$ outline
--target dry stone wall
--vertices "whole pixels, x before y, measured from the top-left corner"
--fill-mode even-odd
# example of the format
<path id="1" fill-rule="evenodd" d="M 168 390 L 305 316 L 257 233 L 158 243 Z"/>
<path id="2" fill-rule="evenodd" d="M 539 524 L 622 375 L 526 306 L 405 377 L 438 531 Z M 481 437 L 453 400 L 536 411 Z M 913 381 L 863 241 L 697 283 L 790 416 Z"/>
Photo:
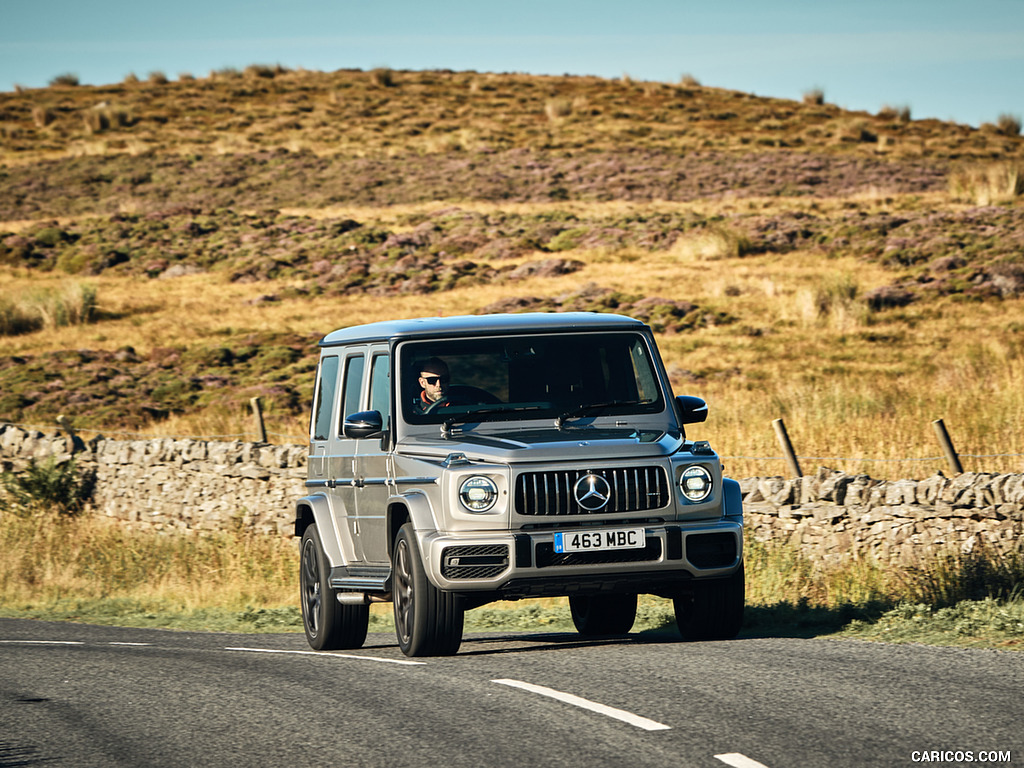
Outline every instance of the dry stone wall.
<path id="1" fill-rule="evenodd" d="M 923 480 L 880 480 L 821 468 L 815 475 L 792 480 L 776 476 L 740 480 L 749 535 L 763 541 L 794 541 L 811 557 L 829 560 L 868 555 L 887 561 L 913 562 L 935 551 L 968 550 L 981 544 L 999 552 L 1021 552 L 1024 529 L 1024 474 L 966 473 L 952 478 L 938 474 Z M 208 530 L 238 528 L 285 536 L 293 534 L 293 502 L 305 493 L 306 447 L 188 439 L 116 440 L 98 438 L 85 443 L 60 435 L 51 435 L 0 424 L 0 459 L 5 470 L 18 470 L 31 459 L 70 458 L 72 449 L 79 466 L 96 474 L 94 512 L 124 521 L 164 529 Z"/>
<path id="2" fill-rule="evenodd" d="M 1006 554 L 1024 551 L 1024 474 L 965 473 L 951 478 L 939 473 L 923 480 L 883 480 L 821 468 L 815 475 L 791 479 L 779 477 L 750 478 L 740 481 L 744 499 L 745 517 L 749 531 L 757 540 L 792 541 L 821 559 L 836 560 L 848 557 L 872 556 L 883 562 L 914 563 L 936 552 L 967 552 L 983 545 L 988 551 Z"/>
<path id="3" fill-rule="evenodd" d="M 95 472 L 94 512 L 124 521 L 164 529 L 212 530 L 238 528 L 280 535 L 292 535 L 294 528 L 294 502 L 305 494 L 306 446 L 164 438 L 132 441 L 100 439 L 77 443 L 73 458 L 83 471 Z M 71 437 L 49 435 L 9 426 L 0 426 L 0 457 L 6 470 L 18 470 L 32 459 L 42 461 L 54 455 L 59 460 L 70 459 L 73 446 Z"/>

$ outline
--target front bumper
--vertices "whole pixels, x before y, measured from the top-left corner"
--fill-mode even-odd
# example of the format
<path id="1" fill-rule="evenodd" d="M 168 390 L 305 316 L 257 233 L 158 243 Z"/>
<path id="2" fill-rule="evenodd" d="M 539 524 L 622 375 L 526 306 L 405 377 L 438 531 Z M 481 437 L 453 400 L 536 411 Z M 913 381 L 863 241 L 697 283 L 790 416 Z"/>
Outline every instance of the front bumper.
<path id="1" fill-rule="evenodd" d="M 661 594 L 697 579 L 719 578 L 733 574 L 742 562 L 742 524 L 727 520 L 704 523 L 644 525 L 646 542 L 644 548 L 559 554 L 554 551 L 554 530 L 491 533 L 423 534 L 419 541 L 428 577 L 435 586 L 446 591 L 495 593 L 497 597 L 511 599 L 526 597 L 626 591 Z M 623 521 L 614 527 L 630 526 L 629 521 Z"/>

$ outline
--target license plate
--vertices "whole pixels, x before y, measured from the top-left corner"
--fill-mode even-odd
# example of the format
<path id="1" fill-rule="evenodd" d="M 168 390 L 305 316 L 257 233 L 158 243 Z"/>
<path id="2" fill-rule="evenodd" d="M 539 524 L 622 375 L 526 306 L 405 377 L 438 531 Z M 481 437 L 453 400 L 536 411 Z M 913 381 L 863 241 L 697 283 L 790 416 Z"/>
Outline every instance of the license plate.
<path id="1" fill-rule="evenodd" d="M 600 551 L 644 548 L 646 544 L 644 527 L 637 528 L 611 529 L 581 531 L 559 532 L 554 534 L 554 553 L 562 553 L 588 551 Z"/>

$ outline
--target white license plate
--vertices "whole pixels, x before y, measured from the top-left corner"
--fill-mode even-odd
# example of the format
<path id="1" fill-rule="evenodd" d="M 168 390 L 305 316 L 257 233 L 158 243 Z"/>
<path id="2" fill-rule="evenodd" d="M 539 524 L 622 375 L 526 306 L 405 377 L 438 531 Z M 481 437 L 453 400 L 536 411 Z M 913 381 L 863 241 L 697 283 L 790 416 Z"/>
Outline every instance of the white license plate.
<path id="1" fill-rule="evenodd" d="M 646 544 L 644 527 L 634 528 L 590 530 L 564 532 L 558 532 L 554 534 L 554 553 L 580 552 L 585 551 L 600 551 L 644 548 Z"/>

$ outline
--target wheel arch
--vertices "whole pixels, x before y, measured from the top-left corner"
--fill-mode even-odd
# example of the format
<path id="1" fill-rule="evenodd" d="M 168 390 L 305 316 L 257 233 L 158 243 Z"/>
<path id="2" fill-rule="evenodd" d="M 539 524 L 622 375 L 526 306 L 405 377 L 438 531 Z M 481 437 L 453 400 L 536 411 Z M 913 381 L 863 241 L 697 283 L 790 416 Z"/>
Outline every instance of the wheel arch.
<path id="1" fill-rule="evenodd" d="M 331 567 L 345 564 L 346 560 L 339 546 L 338 539 L 327 499 L 321 495 L 302 497 L 296 503 L 294 536 L 301 537 L 309 526 L 315 523 L 320 534 L 321 544 Z"/>
<path id="2" fill-rule="evenodd" d="M 401 527 L 407 522 L 411 522 L 415 530 L 436 530 L 436 525 L 429 502 L 424 494 L 418 493 L 410 493 L 393 498 L 389 502 L 386 514 L 388 555 L 392 555 L 395 540 Z"/>

